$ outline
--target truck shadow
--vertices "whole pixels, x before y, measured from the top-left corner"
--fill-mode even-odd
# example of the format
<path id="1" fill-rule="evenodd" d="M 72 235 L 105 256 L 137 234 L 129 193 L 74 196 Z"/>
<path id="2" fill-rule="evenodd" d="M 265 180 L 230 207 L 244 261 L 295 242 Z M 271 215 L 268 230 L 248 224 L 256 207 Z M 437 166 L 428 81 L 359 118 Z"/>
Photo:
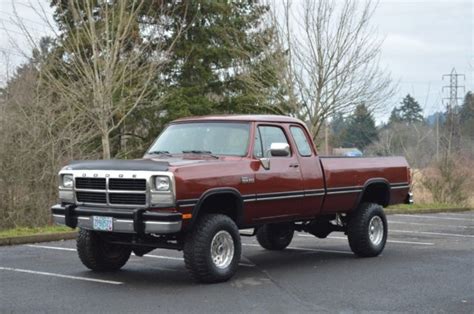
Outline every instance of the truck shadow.
<path id="1" fill-rule="evenodd" d="M 240 265 L 235 277 L 228 282 L 215 285 L 203 285 L 195 282 L 187 271 L 182 261 L 165 262 L 145 260 L 135 260 L 128 264 L 120 271 L 109 275 L 105 274 L 103 279 L 123 281 L 126 286 L 132 286 L 138 288 L 143 287 L 165 287 L 169 288 L 184 287 L 194 287 L 197 285 L 205 287 L 219 286 L 232 284 L 234 280 L 239 280 L 251 276 L 265 276 L 266 272 L 270 271 L 275 275 L 298 271 L 302 273 L 313 272 L 316 267 L 320 271 L 324 271 L 327 267 L 332 269 L 340 267 L 344 268 L 353 266 L 354 259 L 359 259 L 348 252 L 349 254 L 335 252 L 315 251 L 307 251 L 287 249 L 282 251 L 267 251 L 262 249 L 257 251 L 245 252 L 242 257 L 242 261 L 245 265 Z"/>
<path id="2" fill-rule="evenodd" d="M 248 259 L 259 267 L 268 270 L 280 270 L 284 271 L 289 270 L 294 270 L 295 268 L 308 269 L 329 267 L 329 266 L 333 267 L 339 265 L 344 265 L 347 263 L 352 263 L 357 257 L 350 252 L 346 253 L 319 251 L 305 251 L 301 250 L 285 249 L 286 250 L 273 252 L 263 250 L 247 255 Z"/>

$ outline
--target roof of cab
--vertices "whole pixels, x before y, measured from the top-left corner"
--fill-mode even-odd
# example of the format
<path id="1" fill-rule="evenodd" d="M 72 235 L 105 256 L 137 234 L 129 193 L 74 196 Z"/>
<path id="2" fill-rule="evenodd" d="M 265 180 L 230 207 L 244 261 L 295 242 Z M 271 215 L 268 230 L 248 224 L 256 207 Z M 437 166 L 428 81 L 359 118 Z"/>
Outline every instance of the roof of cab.
<path id="1" fill-rule="evenodd" d="M 302 122 L 301 120 L 291 117 L 280 115 L 210 115 L 208 116 L 198 116 L 182 118 L 173 121 L 172 123 L 188 122 L 197 121 L 235 121 L 258 122 L 269 122 L 292 123 L 297 123 L 301 124 Z"/>

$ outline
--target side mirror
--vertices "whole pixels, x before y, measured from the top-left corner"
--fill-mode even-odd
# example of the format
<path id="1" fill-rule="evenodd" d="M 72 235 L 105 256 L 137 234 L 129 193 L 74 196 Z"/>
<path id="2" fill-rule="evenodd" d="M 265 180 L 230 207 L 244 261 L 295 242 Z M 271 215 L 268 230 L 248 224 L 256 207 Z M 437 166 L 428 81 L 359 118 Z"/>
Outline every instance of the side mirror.
<path id="1" fill-rule="evenodd" d="M 265 170 L 269 170 L 270 168 L 270 158 L 268 158 L 264 157 L 266 158 L 261 158 L 259 159 L 262 166 Z"/>
<path id="2" fill-rule="evenodd" d="M 290 155 L 290 147 L 288 143 L 272 143 L 270 147 L 270 154 L 271 156 L 280 157 L 285 157 Z"/>
<path id="3" fill-rule="evenodd" d="M 268 158 L 272 156 L 279 157 L 285 157 L 290 155 L 290 148 L 289 144 L 285 143 L 273 143 L 270 145 L 270 149 L 266 150 L 265 155 L 265 157 L 259 159 L 264 169 L 269 170 L 270 168 L 270 158 Z"/>

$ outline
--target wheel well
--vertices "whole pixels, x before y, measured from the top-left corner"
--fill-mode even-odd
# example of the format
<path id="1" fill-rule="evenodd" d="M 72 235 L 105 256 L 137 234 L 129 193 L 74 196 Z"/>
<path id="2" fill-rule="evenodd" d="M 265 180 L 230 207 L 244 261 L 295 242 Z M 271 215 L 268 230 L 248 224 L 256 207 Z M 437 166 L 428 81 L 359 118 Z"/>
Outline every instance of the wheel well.
<path id="1" fill-rule="evenodd" d="M 201 215 L 205 213 L 215 213 L 224 214 L 228 216 L 238 224 L 239 224 L 240 220 L 240 213 L 242 206 L 242 201 L 238 196 L 233 193 L 217 193 L 208 196 L 205 198 L 199 208 L 198 215 Z"/>
<path id="2" fill-rule="evenodd" d="M 364 190 L 361 198 L 359 204 L 366 202 L 376 203 L 384 207 L 389 205 L 390 197 L 390 192 L 389 188 L 387 184 L 383 182 L 375 182 L 377 183 L 372 183 L 367 186 Z"/>

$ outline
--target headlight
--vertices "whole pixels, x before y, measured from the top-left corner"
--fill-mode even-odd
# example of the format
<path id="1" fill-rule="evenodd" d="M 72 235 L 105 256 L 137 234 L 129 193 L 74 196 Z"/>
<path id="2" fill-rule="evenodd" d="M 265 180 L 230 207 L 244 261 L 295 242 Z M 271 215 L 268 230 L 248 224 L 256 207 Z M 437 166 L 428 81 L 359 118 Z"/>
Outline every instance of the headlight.
<path id="1" fill-rule="evenodd" d="M 157 176 L 154 181 L 155 185 L 155 189 L 158 191 L 169 191 L 170 189 L 170 181 L 169 177 L 161 176 Z"/>
<path id="2" fill-rule="evenodd" d="M 63 175 L 62 178 L 62 186 L 65 188 L 73 188 L 73 184 L 74 180 L 72 175 Z"/>

